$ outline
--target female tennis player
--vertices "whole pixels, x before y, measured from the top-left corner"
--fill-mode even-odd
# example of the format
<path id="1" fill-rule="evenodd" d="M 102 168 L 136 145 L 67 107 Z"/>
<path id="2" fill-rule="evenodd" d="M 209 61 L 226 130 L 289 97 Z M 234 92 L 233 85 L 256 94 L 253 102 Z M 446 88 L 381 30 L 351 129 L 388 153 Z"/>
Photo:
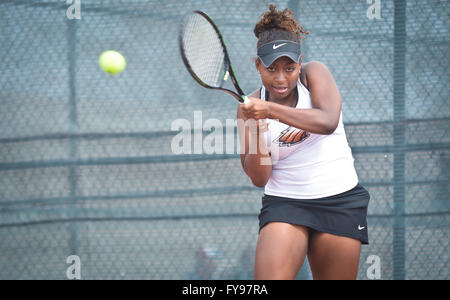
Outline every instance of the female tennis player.
<path id="1" fill-rule="evenodd" d="M 243 169 L 255 186 L 265 187 L 259 219 L 260 226 L 255 258 L 254 279 L 294 279 L 302 266 L 307 255 L 314 279 L 357 279 L 361 244 L 368 244 L 367 213 L 369 194 L 359 183 L 351 151 L 347 141 L 342 120 L 340 93 L 331 73 L 323 63 L 316 61 L 302 63 L 300 41 L 307 34 L 288 8 L 282 11 L 271 5 L 269 10 L 263 14 L 253 30 L 258 39 L 257 46 L 256 70 L 260 73 L 262 87 L 249 95 L 250 103 L 239 105 L 237 117 L 245 122 L 238 122 L 241 142 L 244 146 L 241 158 Z M 253 131 L 248 120 L 259 120 Z M 251 146 L 257 144 L 256 151 L 250 152 Z"/>

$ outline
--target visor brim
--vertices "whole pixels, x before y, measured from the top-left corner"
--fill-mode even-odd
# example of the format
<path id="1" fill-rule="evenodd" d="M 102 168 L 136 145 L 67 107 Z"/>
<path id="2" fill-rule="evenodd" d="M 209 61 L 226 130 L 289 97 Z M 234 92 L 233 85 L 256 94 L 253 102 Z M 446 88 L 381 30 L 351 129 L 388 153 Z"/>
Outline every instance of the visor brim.
<path id="1" fill-rule="evenodd" d="M 301 55 L 297 53 L 289 52 L 283 52 L 281 53 L 274 53 L 262 56 L 258 56 L 258 57 L 264 65 L 265 67 L 269 67 L 271 65 L 278 59 L 282 57 L 287 57 L 289 58 L 296 63 L 298 63 L 300 60 Z"/>

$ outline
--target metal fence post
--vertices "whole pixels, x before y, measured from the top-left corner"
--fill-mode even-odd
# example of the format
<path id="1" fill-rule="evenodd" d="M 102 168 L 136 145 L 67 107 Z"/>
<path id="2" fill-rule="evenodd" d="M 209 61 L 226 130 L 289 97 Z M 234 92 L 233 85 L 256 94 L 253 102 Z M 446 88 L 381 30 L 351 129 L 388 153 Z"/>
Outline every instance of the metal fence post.
<path id="1" fill-rule="evenodd" d="M 405 278 L 405 122 L 405 66 L 406 44 L 406 2 L 403 0 L 396 0 L 394 3 L 394 40 L 393 75 L 393 88 L 394 132 L 394 207 L 393 257 L 394 279 L 400 280 Z"/>

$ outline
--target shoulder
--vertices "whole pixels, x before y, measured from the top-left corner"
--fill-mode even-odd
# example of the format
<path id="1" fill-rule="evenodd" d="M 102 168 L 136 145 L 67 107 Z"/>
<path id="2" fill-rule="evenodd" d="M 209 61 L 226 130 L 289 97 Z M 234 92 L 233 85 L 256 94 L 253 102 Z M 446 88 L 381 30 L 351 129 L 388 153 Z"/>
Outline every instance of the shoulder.
<path id="1" fill-rule="evenodd" d="M 310 84 L 324 76 L 328 76 L 332 74 L 331 73 L 328 68 L 325 64 L 319 61 L 309 61 L 311 62 L 303 63 L 302 65 L 302 69 L 300 81 L 309 89 Z"/>
<path id="2" fill-rule="evenodd" d="M 327 66 L 323 63 L 319 61 L 311 61 L 309 62 L 303 63 L 302 66 L 306 74 L 313 72 L 316 72 L 322 70 L 328 70 Z"/>

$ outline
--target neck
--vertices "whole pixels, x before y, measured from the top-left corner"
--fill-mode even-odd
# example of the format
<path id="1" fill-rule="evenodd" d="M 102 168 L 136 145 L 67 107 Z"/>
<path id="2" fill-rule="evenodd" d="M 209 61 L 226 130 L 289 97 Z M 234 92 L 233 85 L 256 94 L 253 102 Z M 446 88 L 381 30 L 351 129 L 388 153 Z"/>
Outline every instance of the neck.
<path id="1" fill-rule="evenodd" d="M 270 94 L 266 91 L 266 97 L 267 101 L 273 102 L 279 104 L 291 107 L 296 107 L 298 100 L 298 90 L 296 86 L 286 97 L 282 98 L 275 98 Z"/>

